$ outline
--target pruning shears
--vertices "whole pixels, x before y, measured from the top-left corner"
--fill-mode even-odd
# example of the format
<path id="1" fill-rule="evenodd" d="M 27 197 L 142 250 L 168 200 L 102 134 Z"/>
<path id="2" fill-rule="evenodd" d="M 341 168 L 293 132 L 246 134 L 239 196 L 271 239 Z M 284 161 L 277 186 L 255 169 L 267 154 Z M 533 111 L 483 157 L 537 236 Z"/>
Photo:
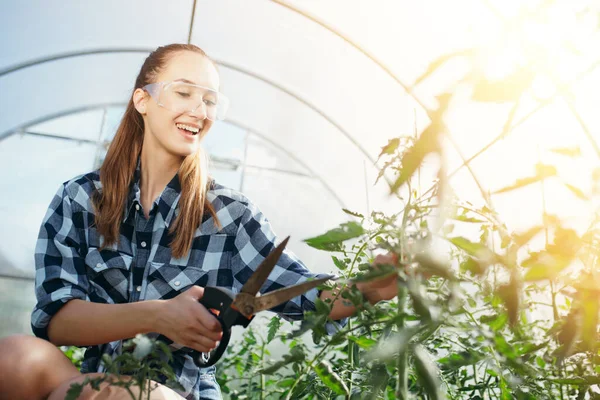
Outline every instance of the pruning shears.
<path id="1" fill-rule="evenodd" d="M 289 235 L 265 258 L 248 280 L 237 295 L 225 288 L 219 287 L 205 287 L 203 297 L 198 301 L 203 305 L 218 319 L 221 325 L 223 334 L 218 347 L 209 353 L 201 353 L 193 350 L 192 357 L 197 367 L 206 367 L 214 365 L 222 356 L 229 343 L 232 326 L 237 325 L 247 327 L 257 312 L 270 309 L 310 290 L 333 278 L 333 275 L 327 277 L 306 281 L 300 284 L 279 289 L 269 292 L 262 296 L 257 294 L 278 261 L 289 239 Z"/>

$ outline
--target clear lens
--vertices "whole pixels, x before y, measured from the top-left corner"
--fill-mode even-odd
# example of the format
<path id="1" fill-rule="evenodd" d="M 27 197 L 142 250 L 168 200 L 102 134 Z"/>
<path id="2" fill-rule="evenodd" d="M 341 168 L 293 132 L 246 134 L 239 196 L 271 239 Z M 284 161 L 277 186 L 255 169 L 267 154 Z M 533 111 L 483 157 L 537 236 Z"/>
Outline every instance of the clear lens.
<path id="1" fill-rule="evenodd" d="M 171 82 L 163 85 L 159 93 L 158 100 L 159 105 L 170 110 L 181 113 L 188 112 L 204 112 L 207 118 L 213 121 L 217 119 L 224 119 L 228 104 L 227 98 L 223 95 L 211 89 L 204 87 L 181 82 Z M 154 84 L 147 86 L 153 86 Z"/>

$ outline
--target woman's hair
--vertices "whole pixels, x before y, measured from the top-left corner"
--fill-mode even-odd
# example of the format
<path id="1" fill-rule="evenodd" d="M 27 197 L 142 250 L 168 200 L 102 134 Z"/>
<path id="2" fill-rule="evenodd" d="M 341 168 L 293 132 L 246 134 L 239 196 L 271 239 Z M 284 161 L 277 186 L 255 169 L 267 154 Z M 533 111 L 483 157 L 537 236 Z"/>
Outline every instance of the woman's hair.
<path id="1" fill-rule="evenodd" d="M 101 191 L 97 191 L 93 199 L 96 214 L 95 221 L 99 234 L 103 236 L 102 248 L 118 243 L 120 234 L 120 227 L 124 213 L 124 208 L 137 165 L 138 159 L 141 152 L 144 134 L 144 120 L 134 106 L 132 95 L 100 170 Z M 202 222 L 205 209 L 213 216 L 216 226 L 221 227 L 214 209 L 206 197 L 209 180 L 206 157 L 201 147 L 197 152 L 186 157 L 178 172 L 181 188 L 181 197 L 178 203 L 179 213 L 169 230 L 174 239 L 170 246 L 174 257 L 180 258 L 189 252 L 196 230 Z M 159 47 L 146 58 L 137 77 L 133 91 L 154 82 L 161 69 L 163 69 L 174 54 L 181 51 L 193 51 L 210 59 L 202 49 L 192 44 L 172 44 Z"/>

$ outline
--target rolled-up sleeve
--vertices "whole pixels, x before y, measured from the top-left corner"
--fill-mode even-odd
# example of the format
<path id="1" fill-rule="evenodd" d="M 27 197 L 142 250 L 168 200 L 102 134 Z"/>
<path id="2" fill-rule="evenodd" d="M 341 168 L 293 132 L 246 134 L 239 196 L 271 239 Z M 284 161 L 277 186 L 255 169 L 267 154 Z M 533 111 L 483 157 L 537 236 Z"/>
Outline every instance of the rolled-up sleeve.
<path id="1" fill-rule="evenodd" d="M 263 213 L 252 202 L 248 202 L 242 215 L 235 240 L 236 253 L 232 258 L 232 267 L 235 279 L 241 287 L 247 281 L 258 266 L 277 245 L 279 241 L 270 223 Z M 281 288 L 298 284 L 310 279 L 325 277 L 330 275 L 312 273 L 292 251 L 285 249 L 260 292 L 265 293 Z M 314 288 L 301 295 L 275 307 L 271 311 L 275 312 L 288 320 L 302 320 L 305 311 L 315 311 L 315 301 L 319 293 L 318 289 Z M 329 333 L 333 333 L 347 322 L 347 318 L 327 324 L 326 328 Z"/>
<path id="2" fill-rule="evenodd" d="M 63 184 L 54 197 L 43 220 L 38 237 L 35 250 L 35 264 L 36 268 L 35 281 L 35 290 L 37 301 L 32 313 L 31 320 L 33 333 L 38 337 L 48 340 L 47 328 L 52 317 L 71 299 L 89 300 L 88 293 L 88 282 L 84 260 L 80 256 L 80 242 L 78 232 L 73 223 L 72 201 L 67 192 L 66 184 Z"/>

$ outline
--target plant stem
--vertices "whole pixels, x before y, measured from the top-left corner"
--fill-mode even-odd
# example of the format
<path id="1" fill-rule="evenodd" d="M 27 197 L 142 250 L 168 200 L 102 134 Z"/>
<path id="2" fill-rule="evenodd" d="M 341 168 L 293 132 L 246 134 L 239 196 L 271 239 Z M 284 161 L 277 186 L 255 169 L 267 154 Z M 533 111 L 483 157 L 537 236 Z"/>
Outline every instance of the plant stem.
<path id="1" fill-rule="evenodd" d="M 408 400 L 408 376 L 407 365 L 408 361 L 406 349 L 398 355 L 397 363 L 398 377 L 396 388 L 396 398 L 403 400 Z M 405 286 L 399 289 L 398 300 L 398 312 L 400 316 L 397 326 L 400 329 L 404 328 L 404 322 L 405 304 L 407 295 Z"/>
<path id="2" fill-rule="evenodd" d="M 262 400 L 264 399 L 265 383 L 265 377 L 263 373 L 260 373 L 260 399 Z M 261 349 L 261 366 L 264 366 L 264 356 L 266 343 L 265 342 L 263 338 Z"/>
<path id="3" fill-rule="evenodd" d="M 348 361 L 349 365 L 348 374 L 348 383 L 349 393 L 352 393 L 352 376 L 354 368 L 354 348 L 355 344 L 352 340 L 348 340 Z M 352 322 L 353 321 L 349 320 L 347 326 L 348 324 L 348 328 L 352 329 Z"/>

